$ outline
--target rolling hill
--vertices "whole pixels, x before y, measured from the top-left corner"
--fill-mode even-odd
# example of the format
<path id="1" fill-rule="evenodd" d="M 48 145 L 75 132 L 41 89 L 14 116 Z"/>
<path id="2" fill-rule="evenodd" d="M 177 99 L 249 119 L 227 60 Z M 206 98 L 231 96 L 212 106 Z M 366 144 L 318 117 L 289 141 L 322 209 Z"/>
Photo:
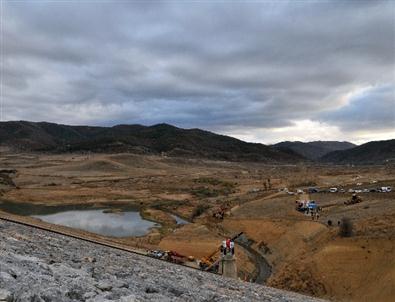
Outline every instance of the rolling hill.
<path id="1" fill-rule="evenodd" d="M 390 140 L 380 141 L 375 141 L 369 142 L 364 144 L 350 149 L 338 151 L 334 151 L 327 154 L 323 156 L 320 160 L 324 162 L 343 164 L 381 164 L 387 162 L 395 162 L 395 139 Z"/>
<path id="2" fill-rule="evenodd" d="M 289 149 L 280 150 L 261 144 L 249 143 L 233 138 L 198 129 L 182 129 L 166 124 L 160 124 L 152 126 L 132 125 L 119 125 L 112 127 L 70 126 L 44 122 L 11 121 L 0 123 L 0 145 L 9 147 L 17 151 L 52 152 L 58 153 L 65 152 L 82 152 L 86 151 L 97 152 L 127 152 L 147 154 L 165 154 L 169 156 L 180 156 L 236 161 L 256 161 L 269 162 L 292 163 L 305 160 L 303 157 Z"/>
<path id="3" fill-rule="evenodd" d="M 357 146 L 349 142 L 329 141 L 320 141 L 306 142 L 308 143 L 297 141 L 292 142 L 289 141 L 281 142 L 272 146 L 280 150 L 290 149 L 299 154 L 309 159 L 313 160 L 317 160 L 323 156 L 333 151 L 350 149 Z"/>

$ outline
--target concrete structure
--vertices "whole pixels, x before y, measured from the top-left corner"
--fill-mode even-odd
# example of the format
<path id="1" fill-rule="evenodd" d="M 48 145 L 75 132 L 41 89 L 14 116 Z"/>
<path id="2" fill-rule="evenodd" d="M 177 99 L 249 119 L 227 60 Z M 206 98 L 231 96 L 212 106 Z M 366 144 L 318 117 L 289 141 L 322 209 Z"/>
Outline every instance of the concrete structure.
<path id="1" fill-rule="evenodd" d="M 220 259 L 219 271 L 223 276 L 232 278 L 237 279 L 237 267 L 236 260 L 235 256 L 229 253 L 226 255 L 222 256 L 221 261 Z"/>

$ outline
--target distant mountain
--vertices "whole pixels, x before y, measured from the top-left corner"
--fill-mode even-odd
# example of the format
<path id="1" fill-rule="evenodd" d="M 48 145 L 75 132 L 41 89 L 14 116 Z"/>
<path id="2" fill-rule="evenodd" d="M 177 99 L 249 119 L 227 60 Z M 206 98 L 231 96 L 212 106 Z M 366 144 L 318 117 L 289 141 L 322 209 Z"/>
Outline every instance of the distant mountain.
<path id="1" fill-rule="evenodd" d="M 273 147 L 279 149 L 279 150 L 290 149 L 299 154 L 307 158 L 312 160 L 316 160 L 329 153 L 333 151 L 350 149 L 357 146 L 349 142 L 329 141 L 315 141 L 306 143 L 298 141 L 290 142 L 292 141 L 284 141 L 286 142 L 281 142 L 277 144 L 273 145 Z"/>
<path id="2" fill-rule="evenodd" d="M 236 161 L 255 161 L 289 163 L 293 163 L 306 160 L 291 150 L 278 150 L 262 144 L 247 143 L 237 139 L 197 129 L 182 129 L 166 124 L 160 124 L 152 126 L 132 125 L 119 125 L 111 127 L 69 126 L 43 122 L 38 123 L 23 121 L 0 122 L 0 146 L 7 146 L 20 151 L 51 152 L 81 152 L 85 151 L 100 152 L 127 152 L 149 154 L 160 154 L 164 153 L 169 156 L 181 156 Z"/>
<path id="3" fill-rule="evenodd" d="M 387 162 L 395 162 L 395 139 L 390 140 L 380 141 L 374 141 L 346 150 L 330 152 L 321 158 L 321 161 L 332 163 L 345 164 L 345 163 L 354 164 L 379 164 Z"/>

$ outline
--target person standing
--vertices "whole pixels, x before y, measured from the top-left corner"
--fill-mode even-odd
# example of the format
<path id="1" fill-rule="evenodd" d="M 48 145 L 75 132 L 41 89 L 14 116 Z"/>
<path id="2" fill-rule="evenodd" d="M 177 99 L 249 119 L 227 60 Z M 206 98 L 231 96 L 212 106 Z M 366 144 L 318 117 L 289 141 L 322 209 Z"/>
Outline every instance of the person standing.
<path id="1" fill-rule="evenodd" d="M 235 246 L 234 241 L 230 241 L 230 250 L 233 257 L 234 253 L 234 244 Z"/>

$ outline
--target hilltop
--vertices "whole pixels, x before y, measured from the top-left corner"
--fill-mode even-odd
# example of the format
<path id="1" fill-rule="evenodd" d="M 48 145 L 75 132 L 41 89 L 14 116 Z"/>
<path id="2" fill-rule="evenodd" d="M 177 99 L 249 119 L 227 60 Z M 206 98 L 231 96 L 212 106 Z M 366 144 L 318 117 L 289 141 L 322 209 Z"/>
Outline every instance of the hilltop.
<path id="1" fill-rule="evenodd" d="M 312 160 L 317 160 L 323 156 L 333 151 L 344 150 L 356 147 L 356 145 L 346 141 L 342 142 L 338 141 L 318 141 L 308 142 L 292 141 L 286 141 L 271 145 L 275 148 L 280 150 L 289 149 L 301 155 L 302 156 Z"/>
<path id="2" fill-rule="evenodd" d="M 302 156 L 289 149 L 279 150 L 259 143 L 249 143 L 230 137 L 198 129 L 184 129 L 166 124 L 160 124 L 151 126 L 133 125 L 119 125 L 111 127 L 73 126 L 42 122 L 37 123 L 22 121 L 0 122 L 0 145 L 9 147 L 18 151 L 27 151 L 61 153 L 68 152 L 84 152 L 115 153 L 128 152 L 142 154 L 164 154 L 168 156 L 175 156 L 195 158 L 202 158 L 235 161 L 253 161 L 287 163 L 297 162 L 305 160 Z"/>
<path id="3" fill-rule="evenodd" d="M 386 162 L 395 162 L 395 139 L 391 140 L 379 141 L 374 141 L 346 150 L 337 151 L 331 152 L 322 157 L 321 160 L 325 162 L 341 164 L 382 164 Z"/>

